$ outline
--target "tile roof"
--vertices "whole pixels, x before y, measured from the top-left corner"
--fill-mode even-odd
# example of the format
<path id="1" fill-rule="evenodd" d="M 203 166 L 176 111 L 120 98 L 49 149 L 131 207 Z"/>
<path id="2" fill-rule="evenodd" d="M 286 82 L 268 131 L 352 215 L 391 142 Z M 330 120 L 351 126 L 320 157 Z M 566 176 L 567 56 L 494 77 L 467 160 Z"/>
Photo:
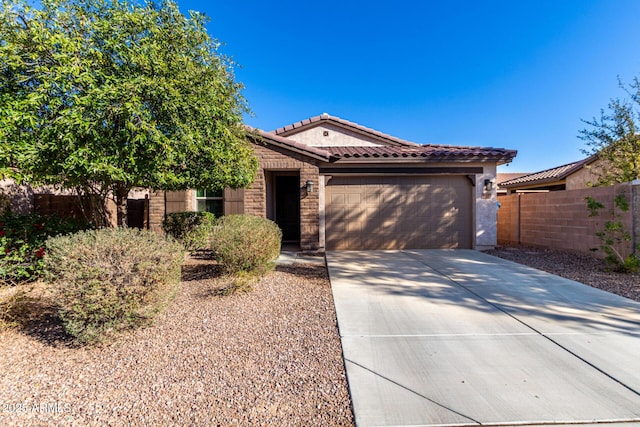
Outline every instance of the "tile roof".
<path id="1" fill-rule="evenodd" d="M 262 130 L 248 126 L 245 126 L 250 134 L 258 135 L 260 138 L 254 138 L 258 140 L 261 138 L 271 144 L 275 145 L 325 161 L 330 161 L 335 158 L 330 152 L 324 149 L 303 144 L 274 134 L 270 132 L 266 132 Z"/>
<path id="2" fill-rule="evenodd" d="M 369 160 L 390 158 L 407 159 L 415 158 L 445 160 L 465 160 L 469 161 L 474 160 L 485 160 L 489 159 L 501 162 L 510 162 L 515 156 L 518 151 L 499 148 L 479 147 L 448 146 L 442 145 L 417 145 L 418 144 L 409 147 L 391 146 L 369 146 L 347 147 L 342 146 L 334 147 L 323 147 L 323 149 L 329 152 L 338 159 L 365 159 Z"/>
<path id="3" fill-rule="evenodd" d="M 499 185 L 503 182 L 512 180 L 513 179 L 521 177 L 530 174 L 530 172 L 510 172 L 506 173 L 498 172 L 496 176 L 496 183 Z"/>
<path id="4" fill-rule="evenodd" d="M 338 117 L 323 113 L 323 114 L 300 121 L 277 129 L 272 132 L 278 135 L 285 136 L 296 133 L 304 128 L 311 126 L 316 126 L 323 122 L 331 122 L 358 132 L 384 140 L 394 145 L 407 146 L 417 146 L 418 144 L 398 138 L 352 122 L 343 119 Z"/>
<path id="5" fill-rule="evenodd" d="M 595 155 L 582 160 L 541 171 L 529 174 L 505 181 L 500 183 L 500 187 L 509 187 L 527 184 L 543 183 L 556 181 L 564 179 L 569 175 L 580 169 L 584 166 L 596 160 L 596 156 Z"/>

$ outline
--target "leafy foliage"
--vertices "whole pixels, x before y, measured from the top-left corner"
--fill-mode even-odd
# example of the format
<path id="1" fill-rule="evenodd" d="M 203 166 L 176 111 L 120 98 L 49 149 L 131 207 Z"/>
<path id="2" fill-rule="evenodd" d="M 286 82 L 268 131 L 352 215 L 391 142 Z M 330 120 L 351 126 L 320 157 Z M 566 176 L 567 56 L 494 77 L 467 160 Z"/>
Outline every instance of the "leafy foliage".
<path id="1" fill-rule="evenodd" d="M 217 52 L 219 44 L 206 33 L 206 16 L 192 11 L 188 17 L 181 14 L 176 3 L 169 0 L 139 3 L 134 0 L 43 0 L 39 9 L 28 6 L 27 0 L 2 0 L 0 12 L 0 171 L 3 175 L 30 182 L 58 184 L 66 188 L 77 188 L 105 197 L 112 193 L 118 207 L 118 224 L 126 222 L 126 196 L 132 187 L 147 187 L 171 190 L 191 188 L 239 188 L 252 182 L 257 169 L 257 161 L 247 140 L 241 117 L 248 108 L 233 75 L 233 63 Z"/>
<path id="2" fill-rule="evenodd" d="M 0 217 L 0 283 L 11 285 L 15 285 L 37 279 L 42 271 L 43 259 L 46 253 L 44 247 L 47 237 L 70 233 L 89 228 L 89 224 L 81 221 L 66 219 L 54 216 L 26 215 L 18 215 L 7 212 Z"/>
<path id="3" fill-rule="evenodd" d="M 629 98 L 623 99 L 612 99 L 608 106 L 608 111 L 601 110 L 600 117 L 585 122 L 591 128 L 580 130 L 580 138 L 586 142 L 588 149 L 582 151 L 588 155 L 596 154 L 606 165 L 597 172 L 599 176 L 596 185 L 611 185 L 617 183 L 630 182 L 640 177 L 640 80 L 636 77 L 631 84 L 625 86 L 620 80 L 619 84 Z"/>
<path id="4" fill-rule="evenodd" d="M 214 224 L 215 216 L 209 212 L 178 212 L 167 214 L 163 222 L 163 228 L 166 233 L 181 242 L 188 251 L 204 250 L 209 249 L 209 237 Z"/>
<path id="5" fill-rule="evenodd" d="M 278 226 L 273 222 L 267 219 L 250 215 L 229 215 L 218 219 L 212 233 L 211 244 L 218 261 L 222 266 L 226 273 L 251 272 L 263 273 L 272 268 L 274 262 L 278 257 L 280 252 L 282 233 Z"/>
<path id="6" fill-rule="evenodd" d="M 90 343 L 102 341 L 113 333 L 145 324 L 155 317 L 174 297 L 179 285 L 183 250 L 180 244 L 174 240 L 168 240 L 152 232 L 135 229 L 119 228 L 94 230 L 49 239 L 46 244 L 45 273 L 55 289 L 59 315 L 67 332 L 81 343 Z"/>
<path id="7" fill-rule="evenodd" d="M 599 248 L 606 254 L 605 260 L 612 269 L 622 272 L 635 272 L 640 271 L 640 261 L 635 252 L 625 258 L 617 248 L 623 243 L 631 240 L 631 235 L 625 228 L 620 218 L 622 212 L 627 212 L 630 208 L 625 194 L 617 194 L 614 200 L 614 208 L 611 213 L 612 219 L 605 222 L 603 229 L 595 234 L 601 243 Z M 592 197 L 588 196 L 586 199 L 590 217 L 594 217 L 599 215 L 599 211 L 605 208 L 603 204 Z M 598 251 L 598 248 L 593 249 Z"/>

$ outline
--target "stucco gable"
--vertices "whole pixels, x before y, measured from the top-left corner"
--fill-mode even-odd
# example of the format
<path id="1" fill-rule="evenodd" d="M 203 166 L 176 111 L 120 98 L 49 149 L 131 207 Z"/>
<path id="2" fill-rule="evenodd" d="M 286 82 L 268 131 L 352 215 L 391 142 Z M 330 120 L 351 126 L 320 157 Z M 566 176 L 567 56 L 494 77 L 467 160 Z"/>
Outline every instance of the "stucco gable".
<path id="1" fill-rule="evenodd" d="M 255 144 L 264 144 L 279 147 L 291 152 L 302 154 L 309 157 L 327 162 L 332 160 L 332 155 L 327 151 L 320 148 L 303 144 L 291 139 L 282 137 L 270 132 L 267 132 L 247 126 L 247 129 L 251 138 Z"/>
<path id="2" fill-rule="evenodd" d="M 349 146 L 353 147 L 370 146 L 416 146 L 417 144 L 394 137 L 364 126 L 324 113 L 324 114 L 300 121 L 273 131 L 273 133 L 309 146 L 322 147 L 334 147 Z"/>
<path id="3" fill-rule="evenodd" d="M 281 146 L 292 151 L 300 152 L 320 160 L 334 162 L 373 162 L 432 161 L 443 161 L 466 162 L 472 161 L 495 162 L 499 164 L 509 163 L 516 155 L 516 151 L 499 148 L 438 145 L 431 144 L 421 145 L 399 139 L 363 126 L 325 113 L 269 132 L 259 131 L 262 139 L 271 144 Z"/>

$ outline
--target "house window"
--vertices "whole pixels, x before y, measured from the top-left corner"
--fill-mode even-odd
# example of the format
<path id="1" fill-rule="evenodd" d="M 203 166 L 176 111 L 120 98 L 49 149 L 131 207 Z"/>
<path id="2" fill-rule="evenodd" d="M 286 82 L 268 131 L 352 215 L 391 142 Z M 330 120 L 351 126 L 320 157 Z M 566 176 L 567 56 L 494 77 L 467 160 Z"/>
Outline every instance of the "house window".
<path id="1" fill-rule="evenodd" d="M 223 209 L 223 191 L 201 190 L 196 190 L 196 205 L 197 211 L 205 211 L 213 213 L 216 217 L 220 217 L 224 214 Z"/>

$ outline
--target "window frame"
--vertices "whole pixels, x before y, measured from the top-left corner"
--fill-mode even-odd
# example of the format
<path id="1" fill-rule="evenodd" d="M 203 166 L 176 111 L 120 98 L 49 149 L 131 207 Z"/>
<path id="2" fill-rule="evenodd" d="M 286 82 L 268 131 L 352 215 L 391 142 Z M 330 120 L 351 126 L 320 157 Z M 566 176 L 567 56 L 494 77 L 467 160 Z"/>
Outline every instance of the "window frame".
<path id="1" fill-rule="evenodd" d="M 207 201 L 213 201 L 220 202 L 220 213 L 212 212 L 217 216 L 224 216 L 224 190 L 216 191 L 209 190 L 205 189 L 194 189 L 194 207 L 196 211 L 203 211 L 199 209 L 199 202 L 204 202 L 205 206 Z M 202 191 L 203 196 L 199 196 Z M 210 192 L 212 195 L 207 194 Z M 205 209 L 204 211 L 210 212 Z"/>

